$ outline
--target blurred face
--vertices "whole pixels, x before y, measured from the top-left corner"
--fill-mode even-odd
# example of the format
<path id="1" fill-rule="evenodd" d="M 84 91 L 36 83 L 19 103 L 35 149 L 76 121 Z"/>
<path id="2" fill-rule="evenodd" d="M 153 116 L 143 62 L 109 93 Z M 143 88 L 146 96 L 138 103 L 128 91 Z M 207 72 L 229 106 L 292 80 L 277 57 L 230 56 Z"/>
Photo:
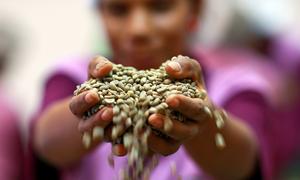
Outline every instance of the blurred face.
<path id="1" fill-rule="evenodd" d="M 184 53 L 186 46 L 186 40 L 189 33 L 196 27 L 197 17 L 197 13 L 192 10 L 192 6 L 190 0 L 101 0 L 101 12 L 103 20 L 113 52 L 113 57 L 116 63 L 121 63 L 129 66 L 133 66 L 139 69 L 152 68 L 156 68 L 164 61 L 172 56 Z"/>

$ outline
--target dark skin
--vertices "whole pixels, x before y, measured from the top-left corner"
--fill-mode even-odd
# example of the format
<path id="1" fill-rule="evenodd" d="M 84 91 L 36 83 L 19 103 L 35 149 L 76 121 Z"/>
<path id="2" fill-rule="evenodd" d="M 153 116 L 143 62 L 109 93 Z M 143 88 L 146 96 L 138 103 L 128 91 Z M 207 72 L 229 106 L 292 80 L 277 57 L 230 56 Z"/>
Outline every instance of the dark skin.
<path id="1" fill-rule="evenodd" d="M 103 20 L 112 49 L 112 56 L 115 63 L 120 63 L 127 66 L 133 66 L 140 69 L 156 68 L 167 59 L 178 54 L 184 54 L 188 48 L 187 38 L 197 27 L 200 1 L 176 0 L 101 0 L 100 13 Z M 149 117 L 148 122 L 155 127 L 171 137 L 171 142 L 161 138 L 152 133 L 148 139 L 149 148 L 154 153 L 168 155 L 176 152 L 180 146 L 184 146 L 192 159 L 207 173 L 218 179 L 240 179 L 248 176 L 254 167 L 257 151 L 256 141 L 250 129 L 238 119 L 229 115 L 221 132 L 226 140 L 227 147 L 223 150 L 218 149 L 215 145 L 214 137 L 217 131 L 214 119 L 210 118 L 204 111 L 203 107 L 214 103 L 209 98 L 205 101 L 190 98 L 180 95 L 172 95 L 166 100 L 169 107 L 180 112 L 190 119 L 189 123 L 183 123 L 173 120 L 173 125 L 170 131 L 164 131 L 163 125 L 166 117 L 160 114 L 154 114 Z M 110 140 L 109 134 L 111 130 L 109 126 L 112 120 L 112 108 L 105 107 L 89 119 L 84 121 L 81 115 L 100 100 L 97 94 L 92 91 L 86 91 L 75 97 L 70 97 L 60 101 L 47 108 L 38 121 L 35 132 L 35 146 L 40 155 L 53 164 L 64 167 L 75 163 L 100 144 Z M 184 59 L 168 64 L 165 70 L 172 77 L 176 79 L 191 78 L 199 83 L 199 87 L 205 88 L 201 67 L 194 59 Z M 90 78 L 101 78 L 111 71 L 113 63 L 102 57 L 97 57 L 90 62 L 88 73 Z M 92 136 L 94 129 L 99 126 L 105 128 L 105 140 L 95 136 L 89 149 L 84 148 L 81 137 L 83 133 Z M 112 150 L 114 154 L 121 156 L 127 154 L 123 145 L 115 145 Z"/>
<path id="2" fill-rule="evenodd" d="M 190 0 L 186 2 L 179 0 L 125 0 L 102 0 L 100 6 L 100 11 L 112 49 L 114 62 L 123 64 L 129 66 L 133 66 L 139 69 L 157 68 L 165 60 L 175 55 L 182 54 L 186 49 L 188 44 L 186 41 L 188 36 L 197 26 L 198 15 L 200 1 L 196 1 L 192 4 Z M 195 13 L 190 13 L 191 9 Z"/>

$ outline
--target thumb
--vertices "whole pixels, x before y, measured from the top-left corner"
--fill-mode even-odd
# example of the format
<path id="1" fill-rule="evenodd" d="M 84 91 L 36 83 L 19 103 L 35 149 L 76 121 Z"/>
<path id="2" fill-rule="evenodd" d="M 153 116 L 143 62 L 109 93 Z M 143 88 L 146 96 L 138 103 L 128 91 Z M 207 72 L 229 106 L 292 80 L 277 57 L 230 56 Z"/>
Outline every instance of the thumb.
<path id="1" fill-rule="evenodd" d="M 93 59 L 92 60 L 89 64 L 88 69 L 88 77 L 91 78 L 101 78 L 109 74 L 113 67 L 112 65 L 113 65 L 109 60 L 102 56 L 98 56 Z"/>
<path id="2" fill-rule="evenodd" d="M 171 61 L 166 65 L 165 69 L 167 73 L 171 78 L 178 79 L 186 79 L 188 78 L 201 84 L 204 85 L 202 74 L 202 70 L 200 65 L 197 61 L 186 56 L 178 55 L 180 56 L 174 57 L 173 57 Z"/>

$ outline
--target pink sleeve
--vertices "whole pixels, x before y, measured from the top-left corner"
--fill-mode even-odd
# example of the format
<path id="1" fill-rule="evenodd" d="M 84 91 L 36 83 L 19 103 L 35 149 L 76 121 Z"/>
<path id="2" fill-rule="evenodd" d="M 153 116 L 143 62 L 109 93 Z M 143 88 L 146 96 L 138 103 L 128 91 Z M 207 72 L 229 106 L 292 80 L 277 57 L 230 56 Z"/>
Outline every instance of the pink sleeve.
<path id="1" fill-rule="evenodd" d="M 236 116 L 245 122 L 253 131 L 257 138 L 259 145 L 259 163 L 261 172 L 264 179 L 271 179 L 274 175 L 274 165 L 272 161 L 272 154 L 273 154 L 270 142 L 270 131 L 268 128 L 271 121 L 271 109 L 264 98 L 260 94 L 253 91 L 247 91 L 236 95 L 226 102 L 224 107 L 227 111 Z"/>
<path id="2" fill-rule="evenodd" d="M 0 119 L 1 123 L 0 128 L 0 143 L 1 141 L 0 148 L 0 179 L 3 180 L 7 180 L 20 179 L 22 174 L 23 156 L 22 146 L 20 134 L 20 130 L 18 125 L 18 121 L 14 113 L 6 108 L 0 104 Z"/>
<path id="3" fill-rule="evenodd" d="M 37 155 L 34 151 L 33 146 L 34 128 L 39 117 L 44 110 L 51 104 L 59 100 L 67 97 L 72 96 L 74 90 L 77 84 L 76 80 L 74 80 L 69 76 L 63 73 L 59 73 L 51 77 L 46 81 L 43 98 L 39 110 L 36 114 L 32 119 L 30 123 L 29 142 L 28 151 L 25 162 L 26 163 L 25 176 L 26 180 L 31 180 L 37 178 L 43 179 L 44 178 L 55 179 L 57 176 L 56 171 L 49 165 L 39 159 Z"/>
<path id="4" fill-rule="evenodd" d="M 46 108 L 47 106 L 56 101 L 73 95 L 73 91 L 75 90 L 77 84 L 74 80 L 67 76 L 63 74 L 57 74 L 49 79 L 47 82 L 46 87 L 44 93 L 42 104 L 42 109 Z"/>

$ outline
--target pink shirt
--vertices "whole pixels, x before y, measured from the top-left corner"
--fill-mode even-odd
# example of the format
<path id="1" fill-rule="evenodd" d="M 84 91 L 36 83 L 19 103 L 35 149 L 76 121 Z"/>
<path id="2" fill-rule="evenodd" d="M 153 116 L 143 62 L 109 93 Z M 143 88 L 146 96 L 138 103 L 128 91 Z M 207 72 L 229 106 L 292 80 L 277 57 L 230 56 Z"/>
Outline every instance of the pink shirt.
<path id="1" fill-rule="evenodd" d="M 0 180 L 14 180 L 21 179 L 22 175 L 23 156 L 21 139 L 20 136 L 20 132 L 18 122 L 19 124 L 16 114 L 9 105 L 4 93 L 0 88 Z"/>

